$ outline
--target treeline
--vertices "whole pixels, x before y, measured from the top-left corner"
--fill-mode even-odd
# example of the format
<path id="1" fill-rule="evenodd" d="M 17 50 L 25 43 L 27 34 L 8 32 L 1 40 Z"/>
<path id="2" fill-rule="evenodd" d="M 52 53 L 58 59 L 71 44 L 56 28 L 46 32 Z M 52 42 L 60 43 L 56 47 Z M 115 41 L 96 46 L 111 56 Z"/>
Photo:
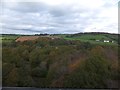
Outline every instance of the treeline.
<path id="1" fill-rule="evenodd" d="M 115 35 L 119 35 L 117 33 L 113 33 L 103 32 L 82 32 L 80 33 L 75 33 L 78 34 L 104 34 Z"/>
<path id="2" fill-rule="evenodd" d="M 55 87 L 68 88 L 108 88 L 110 87 L 109 82 L 111 81 L 115 81 L 119 78 L 120 74 L 120 70 L 118 73 L 118 67 L 117 63 L 118 63 L 117 59 L 118 55 L 117 50 L 118 48 L 114 46 L 100 46 L 91 44 L 87 42 L 73 41 L 67 41 L 63 39 L 55 39 L 53 40 L 49 38 L 40 38 L 36 40 L 32 41 L 19 42 L 3 43 L 2 54 L 3 62 L 2 66 L 3 72 L 3 86 L 10 86 L 8 87 L 15 86 L 13 87 L 19 86 L 26 87 L 24 86 L 31 87 L 50 87 L 57 88 Z M 118 86 L 114 86 L 112 87 L 116 87 Z"/>
<path id="3" fill-rule="evenodd" d="M 74 36 L 87 35 L 104 35 L 110 37 L 108 36 L 118 37 L 120 35 L 118 34 L 111 33 L 101 32 L 84 32 L 82 33 L 70 34 L 66 35 L 69 36 L 74 37 Z"/>

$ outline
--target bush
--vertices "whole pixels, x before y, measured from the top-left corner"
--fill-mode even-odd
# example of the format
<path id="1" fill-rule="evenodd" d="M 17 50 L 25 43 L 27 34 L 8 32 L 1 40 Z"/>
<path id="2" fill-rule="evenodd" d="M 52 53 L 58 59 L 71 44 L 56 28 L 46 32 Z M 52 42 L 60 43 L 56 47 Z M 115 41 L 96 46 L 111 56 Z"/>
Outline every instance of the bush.
<path id="1" fill-rule="evenodd" d="M 110 73 L 109 68 L 109 64 L 106 62 L 107 61 L 99 57 L 90 57 L 90 58 L 86 60 L 82 63 L 81 63 L 79 68 L 78 68 L 72 73 L 68 76 L 66 78 L 64 83 L 65 87 L 69 87 L 71 86 L 79 88 L 107 88 L 105 81 L 106 80 L 110 78 L 109 75 Z"/>
<path id="2" fill-rule="evenodd" d="M 35 67 L 37 68 L 33 68 L 31 71 L 32 78 L 33 77 L 43 77 L 41 78 L 46 77 L 47 74 L 47 70 L 44 69 L 39 67 Z"/>

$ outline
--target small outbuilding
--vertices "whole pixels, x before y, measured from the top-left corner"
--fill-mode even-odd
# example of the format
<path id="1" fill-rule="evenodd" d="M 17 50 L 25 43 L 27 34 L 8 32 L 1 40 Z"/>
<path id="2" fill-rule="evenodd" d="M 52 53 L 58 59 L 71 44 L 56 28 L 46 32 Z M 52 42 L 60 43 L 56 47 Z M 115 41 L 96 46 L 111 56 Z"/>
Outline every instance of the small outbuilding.
<path id="1" fill-rule="evenodd" d="M 104 40 L 104 42 L 111 42 L 108 40 Z"/>

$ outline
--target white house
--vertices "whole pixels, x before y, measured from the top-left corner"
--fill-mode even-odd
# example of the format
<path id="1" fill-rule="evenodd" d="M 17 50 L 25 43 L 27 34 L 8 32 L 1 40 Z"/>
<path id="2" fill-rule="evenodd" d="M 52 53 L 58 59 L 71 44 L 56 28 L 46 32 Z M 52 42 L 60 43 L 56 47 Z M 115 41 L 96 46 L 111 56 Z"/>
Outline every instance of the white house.
<path id="1" fill-rule="evenodd" d="M 114 43 L 114 41 L 111 42 Z"/>
<path id="2" fill-rule="evenodd" d="M 108 40 L 104 40 L 104 42 L 111 42 Z"/>

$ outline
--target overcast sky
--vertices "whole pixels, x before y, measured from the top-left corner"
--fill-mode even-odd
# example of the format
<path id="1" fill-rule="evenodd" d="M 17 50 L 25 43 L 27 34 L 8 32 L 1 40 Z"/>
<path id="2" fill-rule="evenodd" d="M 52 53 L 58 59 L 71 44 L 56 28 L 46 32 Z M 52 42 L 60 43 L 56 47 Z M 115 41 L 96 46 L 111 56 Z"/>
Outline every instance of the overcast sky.
<path id="1" fill-rule="evenodd" d="M 2 12 L 0 12 L 2 21 L 0 21 L 0 26 L 2 26 L 2 30 L 0 33 L 4 33 L 21 34 L 27 34 L 46 33 L 70 33 L 89 32 L 101 32 L 118 33 L 118 1 L 120 0 L 35 0 L 30 2 L 27 0 L 2 0 L 1 7 Z"/>

